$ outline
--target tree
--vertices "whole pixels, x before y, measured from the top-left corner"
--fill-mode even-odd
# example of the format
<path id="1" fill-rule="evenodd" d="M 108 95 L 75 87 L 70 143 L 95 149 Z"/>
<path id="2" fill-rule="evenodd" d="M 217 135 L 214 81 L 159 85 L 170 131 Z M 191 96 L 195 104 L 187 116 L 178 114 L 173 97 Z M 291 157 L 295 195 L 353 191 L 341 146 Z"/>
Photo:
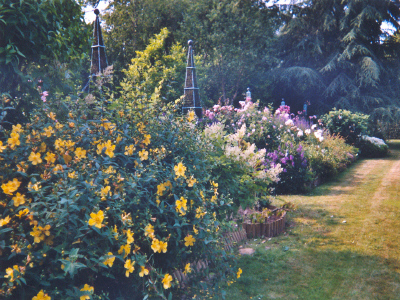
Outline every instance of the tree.
<path id="1" fill-rule="evenodd" d="M 125 108 L 131 111 L 136 110 L 141 110 L 145 107 L 170 103 L 179 98 L 182 94 L 185 77 L 185 51 L 180 44 L 173 44 L 170 48 L 166 42 L 170 33 L 167 28 L 163 28 L 159 34 L 156 34 L 144 51 L 136 51 L 136 57 L 132 59 L 127 68 L 123 70 L 125 77 L 121 84 L 122 89 L 120 98 L 118 102 Z M 129 98 L 133 102 L 126 102 Z"/>
<path id="2" fill-rule="evenodd" d="M 0 0 L 0 80 L 1 92 L 9 93 L 14 102 L 13 104 L 20 117 L 29 114 L 34 98 L 38 99 L 37 87 L 38 79 L 43 84 L 42 88 L 47 90 L 51 87 L 55 90 L 62 90 L 68 87 L 73 73 L 68 69 L 80 68 L 88 53 L 90 48 L 88 29 L 84 22 L 80 4 L 73 0 Z"/>
<path id="3" fill-rule="evenodd" d="M 274 20 L 275 12 L 267 9 L 260 1 L 238 0 L 206 0 L 193 3 L 185 12 L 183 24 L 181 26 L 181 35 L 189 37 L 195 41 L 195 51 L 200 55 L 199 70 L 199 86 L 204 90 L 203 98 L 212 99 L 214 103 L 219 97 L 224 101 L 228 98 L 236 104 L 238 100 L 242 100 L 242 95 L 248 86 L 253 87 L 255 97 L 265 98 L 268 93 L 263 87 L 266 72 L 270 68 L 272 60 L 270 55 L 276 27 Z"/>
<path id="4" fill-rule="evenodd" d="M 104 36 L 107 47 L 107 54 L 115 69 L 116 80 L 121 80 L 122 76 L 121 70 L 127 66 L 136 55 L 136 51 L 143 51 L 149 43 L 151 38 L 160 32 L 162 28 L 168 28 L 170 33 L 168 40 L 164 41 L 170 46 L 174 41 L 174 36 L 179 27 L 186 0 L 138 0 L 134 1 L 122 0 L 115 0 L 110 1 L 109 8 L 103 15 L 105 22 L 105 27 Z"/>
<path id="5" fill-rule="evenodd" d="M 224 101 L 228 98 L 236 102 L 241 99 L 241 93 L 245 91 L 248 86 L 260 88 L 253 90 L 255 97 L 259 96 L 265 98 L 268 93 L 265 87 L 265 74 L 271 63 L 269 52 L 276 28 L 274 16 L 276 11 L 272 11 L 265 8 L 261 1 L 245 0 L 228 1 L 206 0 L 199 1 L 179 0 L 168 1 L 162 0 L 139 0 L 135 1 L 119 0 L 110 1 L 110 9 L 103 16 L 106 22 L 105 38 L 110 59 L 113 63 L 116 71 L 118 81 L 123 77 L 117 74 L 135 57 L 137 51 L 144 50 L 150 38 L 164 27 L 168 28 L 170 33 L 166 41 L 169 46 L 176 42 L 183 43 L 190 39 L 194 40 L 195 51 L 198 55 L 196 63 L 198 69 L 199 86 L 204 100 L 211 99 L 207 104 L 212 105 L 221 97 Z"/>
<path id="6" fill-rule="evenodd" d="M 308 1 L 304 4 L 294 7 L 286 24 L 282 28 L 279 39 L 279 47 L 282 64 L 272 77 L 277 84 L 275 90 L 277 96 L 288 98 L 292 104 L 302 105 L 304 101 L 309 100 L 321 110 L 327 110 L 334 106 L 360 111 L 369 112 L 378 107 L 389 105 L 397 102 L 400 83 L 397 73 L 399 64 L 398 55 L 399 46 L 391 42 L 392 38 L 386 36 L 382 28 L 383 22 L 388 22 L 399 31 L 399 6 L 392 0 L 370 0 L 366 1 L 352 0 L 321 0 L 319 1 Z M 292 97 L 284 92 L 278 92 L 287 90 L 293 92 Z M 315 78 L 311 83 L 304 80 L 308 78 Z M 290 72 L 293 68 L 297 68 L 297 72 Z M 283 17 L 288 18 L 287 14 Z"/>

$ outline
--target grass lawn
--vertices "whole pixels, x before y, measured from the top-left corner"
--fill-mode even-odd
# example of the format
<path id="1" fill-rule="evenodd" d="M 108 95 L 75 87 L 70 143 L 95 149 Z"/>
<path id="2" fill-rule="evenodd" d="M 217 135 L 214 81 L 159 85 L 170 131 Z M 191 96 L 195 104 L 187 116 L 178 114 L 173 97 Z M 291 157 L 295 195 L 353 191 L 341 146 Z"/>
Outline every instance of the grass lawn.
<path id="1" fill-rule="evenodd" d="M 295 211 L 290 212 L 285 234 L 270 240 L 250 240 L 245 247 L 253 247 L 256 251 L 253 256 L 244 256 L 239 259 L 239 266 L 243 271 L 241 278 L 231 285 L 226 287 L 227 294 L 226 299 L 232 300 L 259 299 L 400 299 L 400 140 L 390 142 L 391 155 L 383 159 L 360 160 L 335 180 L 319 187 L 306 195 L 298 196 L 284 196 L 276 198 L 276 205 L 281 201 L 290 201 L 296 205 Z"/>

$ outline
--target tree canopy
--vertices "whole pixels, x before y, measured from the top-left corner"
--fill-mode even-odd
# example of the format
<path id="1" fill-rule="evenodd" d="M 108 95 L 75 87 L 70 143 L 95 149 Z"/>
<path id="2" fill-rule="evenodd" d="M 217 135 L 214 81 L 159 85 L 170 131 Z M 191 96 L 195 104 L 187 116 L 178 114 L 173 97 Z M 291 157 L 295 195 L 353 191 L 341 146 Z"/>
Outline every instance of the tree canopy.
<path id="1" fill-rule="evenodd" d="M 278 49 L 283 64 L 271 74 L 274 79 L 276 96 L 284 97 L 294 104 L 301 101 L 310 101 L 322 110 L 335 106 L 360 111 L 369 112 L 378 107 L 392 105 L 399 102 L 398 94 L 400 87 L 398 68 L 399 64 L 399 44 L 395 42 L 393 37 L 384 32 L 382 26 L 385 22 L 390 24 L 399 32 L 399 4 L 394 1 L 386 0 L 370 0 L 366 1 L 352 0 L 323 0 L 319 1 L 308 1 L 304 4 L 293 8 L 280 31 Z"/>

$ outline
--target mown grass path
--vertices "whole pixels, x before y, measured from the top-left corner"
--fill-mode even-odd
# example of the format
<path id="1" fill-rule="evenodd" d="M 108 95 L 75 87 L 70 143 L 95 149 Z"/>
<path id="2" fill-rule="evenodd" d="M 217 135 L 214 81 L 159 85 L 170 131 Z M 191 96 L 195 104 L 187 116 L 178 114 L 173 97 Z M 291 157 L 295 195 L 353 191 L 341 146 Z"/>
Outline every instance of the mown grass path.
<path id="1" fill-rule="evenodd" d="M 278 197 L 277 201 L 290 201 L 295 204 L 296 210 L 291 212 L 286 234 L 268 241 L 259 240 L 250 242 L 246 245 L 256 249 L 255 255 L 239 258 L 239 266 L 243 271 L 241 278 L 227 288 L 227 299 L 400 299 L 400 140 L 390 142 L 391 155 L 383 159 L 360 160 L 335 180 L 319 187 L 307 195 Z"/>

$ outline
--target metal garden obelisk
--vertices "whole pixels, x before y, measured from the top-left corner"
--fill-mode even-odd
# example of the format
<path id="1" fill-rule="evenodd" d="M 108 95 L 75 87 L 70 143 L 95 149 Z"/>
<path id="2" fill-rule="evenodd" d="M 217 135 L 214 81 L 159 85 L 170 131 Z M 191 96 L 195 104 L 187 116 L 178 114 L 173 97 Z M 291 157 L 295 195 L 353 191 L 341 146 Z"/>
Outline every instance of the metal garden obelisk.
<path id="1" fill-rule="evenodd" d="M 96 18 L 94 23 L 93 40 L 91 51 L 91 66 L 90 71 L 89 78 L 86 84 L 82 90 L 84 92 L 90 92 L 90 82 L 95 79 L 98 74 L 104 71 L 108 66 L 104 43 L 100 24 L 99 15 L 100 11 L 97 9 L 95 9 L 94 12 L 96 14 Z"/>
<path id="2" fill-rule="evenodd" d="M 91 70 L 90 72 L 91 76 L 96 75 L 104 70 L 108 65 L 107 59 L 105 51 L 105 47 L 103 39 L 102 34 L 99 18 L 99 10 L 95 8 L 94 12 L 96 16 L 94 27 L 94 31 L 92 48 L 91 65 Z"/>
<path id="3" fill-rule="evenodd" d="M 185 83 L 184 92 L 184 104 L 182 108 L 183 113 L 186 114 L 190 110 L 194 110 L 198 118 L 202 118 L 202 110 L 199 92 L 199 89 L 197 85 L 197 81 L 196 70 L 194 62 L 193 47 L 193 41 L 189 39 L 188 44 L 188 53 L 187 62 Z"/>

